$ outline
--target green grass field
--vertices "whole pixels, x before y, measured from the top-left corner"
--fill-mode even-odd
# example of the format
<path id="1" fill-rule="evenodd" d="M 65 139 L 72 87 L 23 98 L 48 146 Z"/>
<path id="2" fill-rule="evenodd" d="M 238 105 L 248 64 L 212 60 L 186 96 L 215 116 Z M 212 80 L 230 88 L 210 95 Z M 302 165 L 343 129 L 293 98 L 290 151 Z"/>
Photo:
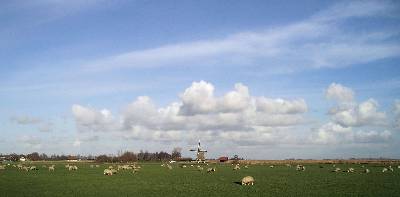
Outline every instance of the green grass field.
<path id="1" fill-rule="evenodd" d="M 346 170 L 349 166 L 356 169 L 356 173 L 332 173 L 332 165 L 323 165 L 323 169 L 317 164 L 306 165 L 307 169 L 303 172 L 296 171 L 295 167 L 277 166 L 270 168 L 266 165 L 253 165 L 246 169 L 233 171 L 231 165 L 211 165 L 206 167 L 216 166 L 217 172 L 208 174 L 204 171 L 200 172 L 193 167 L 181 168 L 174 164 L 172 171 L 157 164 L 141 164 L 142 168 L 139 173 L 133 174 L 129 171 L 124 171 L 112 176 L 106 176 L 102 174 L 104 169 L 110 165 L 103 164 L 100 168 L 90 168 L 89 163 L 78 163 L 79 171 L 68 171 L 62 163 L 57 163 L 55 172 L 50 172 L 46 169 L 41 167 L 41 162 L 33 165 L 40 167 L 38 171 L 25 172 L 9 166 L 4 170 L 0 170 L 0 196 L 4 197 L 9 196 L 93 196 L 194 196 L 313 196 L 400 196 L 400 169 L 395 168 L 393 172 L 382 173 L 382 166 L 364 165 L 372 172 L 368 174 L 361 173 L 361 165 L 348 165 L 340 164 L 336 166 Z M 254 176 L 256 182 L 254 186 L 243 186 L 237 183 L 246 175 Z"/>

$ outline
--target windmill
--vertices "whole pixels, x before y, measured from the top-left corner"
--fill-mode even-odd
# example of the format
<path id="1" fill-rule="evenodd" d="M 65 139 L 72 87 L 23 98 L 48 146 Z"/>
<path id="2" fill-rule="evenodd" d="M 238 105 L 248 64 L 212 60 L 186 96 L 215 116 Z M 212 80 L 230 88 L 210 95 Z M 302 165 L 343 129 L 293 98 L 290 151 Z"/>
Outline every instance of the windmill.
<path id="1" fill-rule="evenodd" d="M 201 147 L 200 140 L 199 140 L 197 149 L 190 149 L 190 151 L 196 151 L 197 153 L 196 157 L 196 161 L 199 163 L 205 163 L 205 152 L 207 152 L 207 150 L 203 150 Z"/>

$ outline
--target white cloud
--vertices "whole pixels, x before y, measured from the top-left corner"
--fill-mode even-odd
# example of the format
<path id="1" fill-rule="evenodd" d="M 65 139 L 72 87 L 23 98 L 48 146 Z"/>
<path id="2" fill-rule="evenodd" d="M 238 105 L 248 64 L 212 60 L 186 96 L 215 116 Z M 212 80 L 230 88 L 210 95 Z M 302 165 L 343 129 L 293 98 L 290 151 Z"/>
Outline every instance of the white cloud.
<path id="1" fill-rule="evenodd" d="M 247 139 L 247 141 L 256 140 L 260 142 L 269 140 L 268 136 L 272 136 L 277 135 L 269 132 L 278 130 L 282 127 L 294 126 L 303 124 L 305 121 L 304 115 L 307 111 L 307 105 L 303 99 L 294 100 L 274 99 L 263 97 L 252 97 L 249 93 L 248 87 L 239 83 L 235 84 L 234 90 L 230 91 L 221 97 L 214 97 L 214 86 L 207 82 L 206 81 L 195 82 L 180 95 L 180 101 L 171 103 L 165 107 L 159 108 L 153 103 L 149 97 L 141 96 L 121 110 L 122 112 L 118 118 L 113 118 L 107 110 L 100 111 L 78 105 L 72 106 L 72 111 L 75 118 L 78 130 L 83 131 L 99 131 L 116 132 L 116 135 L 127 138 L 161 141 L 175 140 L 186 140 L 191 138 L 191 135 L 200 135 L 202 139 L 214 136 L 214 141 L 220 133 L 233 132 L 249 133 L 244 135 L 252 136 L 258 139 Z M 264 107 L 260 110 L 257 109 L 256 100 L 261 100 Z"/>
<path id="2" fill-rule="evenodd" d="M 307 106 L 306 102 L 302 99 L 295 100 L 289 101 L 281 99 L 271 99 L 263 97 L 261 97 L 256 99 L 257 110 L 260 111 L 269 113 L 274 114 L 290 114 L 303 113 L 307 112 Z"/>
<path id="3" fill-rule="evenodd" d="M 235 65 L 247 66 L 261 64 L 268 65 L 269 71 L 274 72 L 290 71 L 298 69 L 324 67 L 340 67 L 363 63 L 400 55 L 400 48 L 398 44 L 389 40 L 399 32 L 394 30 L 382 29 L 378 31 L 365 30 L 356 34 L 346 29 L 343 23 L 348 19 L 355 19 L 359 20 L 371 17 L 388 17 L 392 14 L 396 15 L 396 11 L 391 3 L 375 1 L 373 2 L 348 2 L 339 4 L 330 9 L 323 11 L 307 20 L 285 26 L 277 27 L 262 31 L 250 31 L 229 35 L 221 39 L 199 41 L 167 45 L 149 49 L 132 51 L 89 62 L 86 67 L 97 70 L 130 67 L 151 67 L 174 66 Z"/>
<path id="4" fill-rule="evenodd" d="M 326 98 L 338 101 L 339 102 L 352 102 L 354 98 L 354 92 L 350 88 L 343 86 L 340 84 L 332 83 L 327 89 L 325 92 L 325 94 Z"/>
<path id="5" fill-rule="evenodd" d="M 104 109 L 100 111 L 79 105 L 73 105 L 72 108 L 72 112 L 76 122 L 79 130 L 82 131 L 108 131 L 114 129 L 115 120 L 112 116 L 110 111 Z"/>
<path id="6" fill-rule="evenodd" d="M 400 129 L 400 100 L 396 100 L 394 103 L 393 109 L 394 115 L 394 124 L 395 128 Z"/>
<path id="7" fill-rule="evenodd" d="M 181 107 L 180 111 L 182 115 L 192 115 L 196 114 L 209 113 L 216 109 L 216 101 L 213 95 L 214 93 L 214 87 L 212 84 L 202 81 L 198 82 L 193 82 L 191 87 L 187 88 L 181 96 L 180 96 L 183 104 Z"/>

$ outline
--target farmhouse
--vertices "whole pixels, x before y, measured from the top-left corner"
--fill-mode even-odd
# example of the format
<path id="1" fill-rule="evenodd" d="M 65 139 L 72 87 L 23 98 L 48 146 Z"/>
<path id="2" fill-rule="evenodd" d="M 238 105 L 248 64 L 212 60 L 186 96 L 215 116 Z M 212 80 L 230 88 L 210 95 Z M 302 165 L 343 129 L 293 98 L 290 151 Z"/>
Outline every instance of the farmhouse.
<path id="1" fill-rule="evenodd" d="M 219 162 L 221 162 L 221 163 L 225 162 L 229 160 L 228 157 L 224 156 L 218 158 Z"/>

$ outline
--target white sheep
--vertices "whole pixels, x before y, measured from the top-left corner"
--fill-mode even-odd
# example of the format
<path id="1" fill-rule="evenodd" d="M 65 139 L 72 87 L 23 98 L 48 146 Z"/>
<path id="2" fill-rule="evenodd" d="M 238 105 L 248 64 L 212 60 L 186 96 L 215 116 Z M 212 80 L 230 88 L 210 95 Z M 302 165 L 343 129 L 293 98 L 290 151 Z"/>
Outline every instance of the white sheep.
<path id="1" fill-rule="evenodd" d="M 384 167 L 382 170 L 383 173 L 388 171 L 388 169 Z"/>
<path id="2" fill-rule="evenodd" d="M 250 168 L 246 165 L 243 167 L 246 169 Z"/>
<path id="3" fill-rule="evenodd" d="M 48 169 L 50 171 L 54 171 L 55 170 L 55 166 L 53 165 L 51 166 L 49 166 Z"/>
<path id="4" fill-rule="evenodd" d="M 172 170 L 173 169 L 171 165 L 167 164 L 167 168 L 170 170 Z"/>
<path id="5" fill-rule="evenodd" d="M 340 168 L 336 168 L 331 172 L 340 172 L 342 170 Z"/>
<path id="6" fill-rule="evenodd" d="M 297 171 L 305 171 L 306 169 L 306 167 L 302 165 L 297 165 L 296 168 Z"/>
<path id="7" fill-rule="evenodd" d="M 268 167 L 273 168 L 274 168 L 274 165 L 271 165 Z"/>
<path id="8" fill-rule="evenodd" d="M 370 173 L 370 170 L 369 169 L 365 169 L 364 172 L 365 173 Z"/>
<path id="9" fill-rule="evenodd" d="M 37 170 L 39 169 L 35 166 L 32 166 L 28 169 L 31 170 Z"/>
<path id="10" fill-rule="evenodd" d="M 5 166 L 1 165 L 0 166 L 0 170 L 5 170 Z"/>
<path id="11" fill-rule="evenodd" d="M 232 169 L 235 170 L 240 170 L 240 166 L 238 165 L 234 165 L 236 166 Z"/>
<path id="12" fill-rule="evenodd" d="M 255 180 L 254 179 L 254 178 L 250 176 L 247 176 L 243 178 L 241 182 L 243 186 L 244 185 L 254 185 Z"/>
<path id="13" fill-rule="evenodd" d="M 109 175 L 109 176 L 113 175 L 113 171 L 109 169 L 105 169 L 103 172 L 104 175 Z"/>
<path id="14" fill-rule="evenodd" d="M 70 165 L 68 169 L 70 171 L 75 171 L 79 169 L 77 168 L 79 167 Z"/>
<path id="15" fill-rule="evenodd" d="M 348 168 L 347 172 L 352 173 L 355 171 L 354 168 Z"/>
<path id="16" fill-rule="evenodd" d="M 388 170 L 389 170 L 393 172 L 395 170 L 390 166 L 389 165 Z"/>
<path id="17" fill-rule="evenodd" d="M 215 172 L 217 170 L 214 168 L 208 168 L 207 171 L 207 173 Z"/>

